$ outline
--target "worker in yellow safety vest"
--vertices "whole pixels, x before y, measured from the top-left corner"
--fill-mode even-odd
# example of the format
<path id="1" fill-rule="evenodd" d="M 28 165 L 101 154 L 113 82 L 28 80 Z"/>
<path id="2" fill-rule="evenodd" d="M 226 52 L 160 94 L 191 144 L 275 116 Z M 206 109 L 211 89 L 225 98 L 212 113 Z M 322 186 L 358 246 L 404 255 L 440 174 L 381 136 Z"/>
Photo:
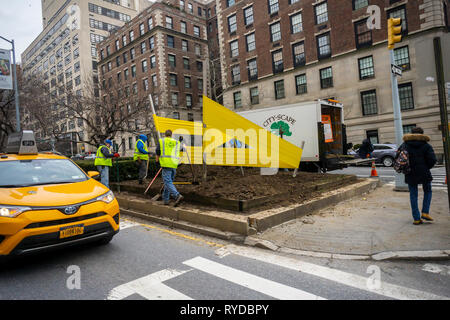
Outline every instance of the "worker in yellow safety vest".
<path id="1" fill-rule="evenodd" d="M 165 137 L 159 140 L 159 143 L 156 149 L 156 160 L 159 161 L 160 165 L 162 169 L 162 177 L 164 184 L 164 188 L 162 196 L 165 205 L 169 205 L 170 196 L 173 196 L 175 198 L 175 202 L 174 206 L 177 206 L 183 197 L 177 190 L 173 183 L 176 174 L 176 170 L 180 161 L 181 146 L 180 142 L 172 138 L 172 131 L 168 129 L 165 133 Z"/>
<path id="2" fill-rule="evenodd" d="M 109 188 L 109 168 L 112 167 L 112 158 L 116 158 L 119 157 L 119 153 L 115 153 L 111 150 L 112 142 L 111 140 L 107 139 L 104 145 L 100 145 L 97 151 L 94 163 L 101 176 L 101 183 L 105 185 L 105 186 Z"/>
<path id="3" fill-rule="evenodd" d="M 135 147 L 133 159 L 136 163 L 139 169 L 139 174 L 138 178 L 139 180 L 139 184 L 143 184 L 143 181 L 147 175 L 147 171 L 149 158 L 149 153 L 147 145 L 147 136 L 143 134 L 140 134 L 136 142 Z"/>

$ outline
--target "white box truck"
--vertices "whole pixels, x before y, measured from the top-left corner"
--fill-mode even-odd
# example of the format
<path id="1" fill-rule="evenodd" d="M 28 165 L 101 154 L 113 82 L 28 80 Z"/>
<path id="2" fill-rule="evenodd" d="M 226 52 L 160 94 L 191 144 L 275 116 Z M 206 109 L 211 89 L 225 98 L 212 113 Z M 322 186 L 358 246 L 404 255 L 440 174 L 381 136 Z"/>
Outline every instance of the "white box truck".
<path id="1" fill-rule="evenodd" d="M 318 100 L 316 101 L 306 102 L 241 112 L 238 114 L 299 147 L 304 143 L 303 152 L 301 163 L 301 169 L 309 171 L 316 171 L 319 169 L 323 172 L 344 168 L 355 161 L 353 156 L 347 156 L 347 150 L 353 146 L 347 144 L 344 120 L 343 105 L 337 101 L 331 100 Z"/>

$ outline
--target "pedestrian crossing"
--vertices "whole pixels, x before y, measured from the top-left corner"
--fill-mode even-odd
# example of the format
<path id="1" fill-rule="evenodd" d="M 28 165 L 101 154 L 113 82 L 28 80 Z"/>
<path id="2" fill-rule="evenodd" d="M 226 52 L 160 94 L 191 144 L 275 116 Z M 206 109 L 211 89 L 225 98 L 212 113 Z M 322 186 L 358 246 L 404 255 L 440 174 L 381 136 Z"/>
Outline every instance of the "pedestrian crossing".
<path id="1" fill-rule="evenodd" d="M 240 289 L 251 290 L 270 298 L 281 300 L 326 300 L 330 297 L 309 292 L 313 287 L 304 285 L 310 289 L 300 288 L 298 282 L 291 284 L 282 283 L 263 277 L 259 275 L 230 266 L 227 259 L 231 256 L 238 256 L 280 268 L 278 272 L 293 271 L 298 272 L 296 277 L 307 276 L 312 276 L 325 281 L 330 281 L 338 285 L 349 287 L 353 290 L 362 291 L 372 296 L 381 296 L 387 299 L 416 300 L 449 300 L 450 298 L 429 293 L 376 280 L 370 274 L 366 277 L 319 265 L 302 261 L 292 258 L 278 255 L 261 249 L 233 245 L 229 245 L 217 250 L 215 259 L 198 256 L 184 261 L 175 269 L 165 269 L 118 286 L 109 291 L 106 300 L 116 300 L 129 299 L 138 295 L 148 300 L 197 300 L 183 290 L 189 291 L 186 287 L 174 285 L 173 279 L 188 277 L 195 279 L 199 277 L 198 273 L 207 275 L 225 282 Z M 199 299 L 205 300 L 211 298 L 207 296 Z"/>

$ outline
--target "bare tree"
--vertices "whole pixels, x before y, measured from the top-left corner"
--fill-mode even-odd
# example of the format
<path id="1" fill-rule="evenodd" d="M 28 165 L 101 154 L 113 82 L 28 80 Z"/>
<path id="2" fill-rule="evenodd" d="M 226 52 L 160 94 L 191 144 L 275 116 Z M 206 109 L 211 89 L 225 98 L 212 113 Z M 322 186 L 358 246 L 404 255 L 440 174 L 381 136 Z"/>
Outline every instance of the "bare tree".
<path id="1" fill-rule="evenodd" d="M 0 151 L 4 149 L 7 142 L 7 138 L 9 134 L 15 131 L 15 102 L 14 91 L 10 90 L 0 90 Z"/>
<path id="2" fill-rule="evenodd" d="M 147 95 L 138 95 L 137 84 L 123 84 L 112 81 L 95 83 L 99 81 L 92 81 L 92 77 L 82 81 L 83 85 L 82 89 L 74 90 L 70 81 L 58 87 L 52 86 L 36 77 L 30 77 L 26 83 L 34 88 L 34 94 L 27 94 L 22 103 L 45 137 L 59 141 L 74 143 L 84 143 L 95 147 L 102 143 L 106 138 L 113 139 L 117 136 L 126 133 L 138 133 L 142 127 L 148 127 L 150 120 L 149 101 Z"/>

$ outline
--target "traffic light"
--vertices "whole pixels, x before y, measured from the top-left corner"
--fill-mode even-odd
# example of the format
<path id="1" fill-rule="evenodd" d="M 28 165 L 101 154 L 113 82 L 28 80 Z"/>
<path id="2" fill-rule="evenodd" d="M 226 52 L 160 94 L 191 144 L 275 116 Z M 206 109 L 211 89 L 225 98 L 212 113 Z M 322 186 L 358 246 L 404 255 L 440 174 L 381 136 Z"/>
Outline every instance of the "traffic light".
<path id="1" fill-rule="evenodd" d="M 401 42 L 402 40 L 402 34 L 401 36 L 402 28 L 402 19 L 400 18 L 390 18 L 388 21 L 388 47 L 390 50 L 394 49 L 395 43 Z"/>

